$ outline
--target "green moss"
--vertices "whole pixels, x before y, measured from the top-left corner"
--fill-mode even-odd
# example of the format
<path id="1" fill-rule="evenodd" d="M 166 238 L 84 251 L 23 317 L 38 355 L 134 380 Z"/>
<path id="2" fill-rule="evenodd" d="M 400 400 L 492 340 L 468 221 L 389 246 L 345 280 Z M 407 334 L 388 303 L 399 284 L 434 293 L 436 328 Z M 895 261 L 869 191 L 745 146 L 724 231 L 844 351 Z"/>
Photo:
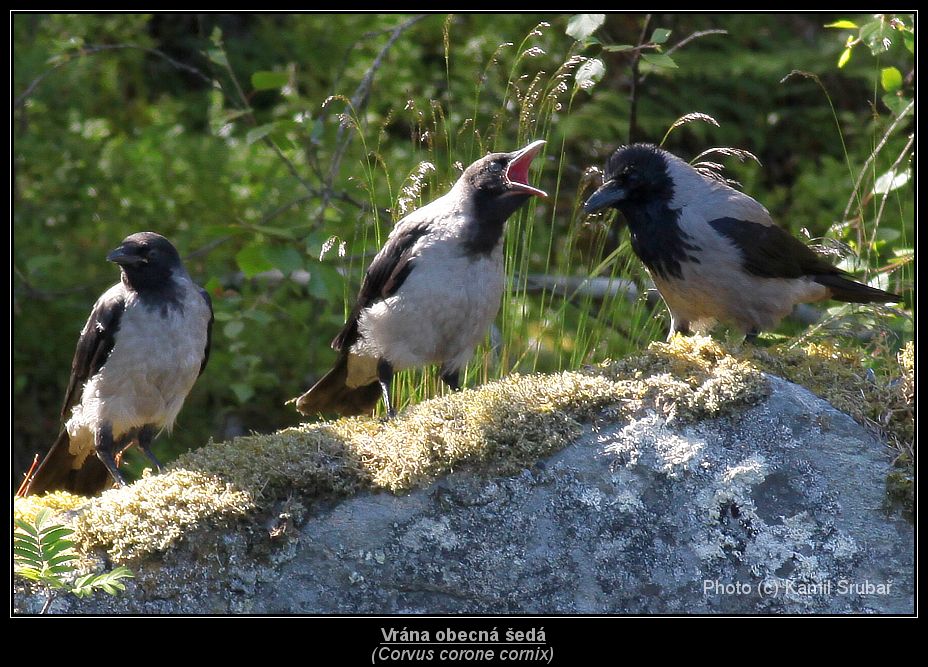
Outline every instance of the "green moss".
<path id="1" fill-rule="evenodd" d="M 254 503 L 248 494 L 233 487 L 217 477 L 190 470 L 172 470 L 160 475 L 144 477 L 131 486 L 108 491 L 90 502 L 87 508 L 77 516 L 74 527 L 76 541 L 87 551 L 100 547 L 104 547 L 115 561 L 123 562 L 151 552 L 166 549 L 190 529 L 209 522 L 224 523 L 231 519 L 243 516 L 254 508 Z"/>
<path id="2" fill-rule="evenodd" d="M 639 355 L 581 370 L 553 374 L 511 375 L 497 382 L 419 403 L 388 423 L 366 417 L 307 424 L 268 435 L 254 435 L 223 442 L 212 442 L 179 458 L 165 474 L 146 477 L 130 487 L 107 492 L 92 501 L 54 495 L 17 500 L 16 512 L 34 512 L 39 505 L 70 509 L 86 504 L 72 521 L 83 549 L 105 548 L 116 562 L 167 549 L 190 530 L 246 517 L 256 520 L 279 499 L 296 495 L 308 501 L 348 496 L 362 489 L 402 492 L 423 485 L 452 470 L 467 467 L 493 474 L 511 473 L 561 448 L 579 436 L 586 424 L 607 413 L 611 421 L 623 421 L 644 410 L 654 410 L 670 421 L 687 422 L 721 415 L 761 401 L 768 391 L 762 368 L 803 384 L 855 415 L 850 376 L 857 373 L 848 352 L 817 345 L 792 351 L 746 349 L 734 357 L 709 337 L 675 337 L 670 343 L 654 343 Z M 899 358 L 901 366 L 908 362 L 909 379 L 892 387 L 900 396 L 914 388 L 910 347 Z M 893 408 L 892 419 L 904 421 L 911 412 Z"/>

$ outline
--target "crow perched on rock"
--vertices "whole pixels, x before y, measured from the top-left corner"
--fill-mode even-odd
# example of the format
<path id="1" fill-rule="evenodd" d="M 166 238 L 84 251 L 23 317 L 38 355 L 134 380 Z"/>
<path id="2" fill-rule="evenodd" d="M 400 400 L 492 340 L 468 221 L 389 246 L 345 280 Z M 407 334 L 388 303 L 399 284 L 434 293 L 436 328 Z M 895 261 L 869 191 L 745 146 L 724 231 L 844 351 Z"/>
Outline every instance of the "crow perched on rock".
<path id="1" fill-rule="evenodd" d="M 130 235 L 106 259 L 121 266 L 121 281 L 110 288 L 97 300 L 78 341 L 62 412 L 66 424 L 48 454 L 24 488 L 24 495 L 60 490 L 92 496 L 107 488 L 110 479 L 120 486 L 125 484 L 117 463 L 120 454 L 135 442 L 160 471 L 161 466 L 149 448 L 153 439 L 162 428 L 170 429 L 186 398 L 208 361 L 213 315 L 209 294 L 190 279 L 174 246 L 163 236 L 148 231 Z"/>
<path id="2" fill-rule="evenodd" d="M 635 144 L 617 149 L 607 161 L 603 185 L 584 203 L 587 214 L 611 207 L 622 212 L 630 228 L 632 248 L 647 268 L 671 313 L 671 336 L 676 332 L 688 333 L 692 324 L 716 320 L 738 328 L 753 340 L 759 331 L 772 328 L 799 303 L 831 299 L 859 303 L 901 301 L 899 296 L 859 283 L 774 223 L 766 209 L 753 198 L 703 174 L 668 152 L 648 144 Z"/>
<path id="3" fill-rule="evenodd" d="M 304 414 L 331 413 L 358 415 L 372 411 L 381 395 L 389 416 L 395 415 L 389 395 L 394 371 L 431 364 L 441 364 L 441 379 L 454 389 L 459 389 L 460 374 L 498 312 L 504 287 L 503 234 L 506 220 L 533 195 L 546 196 L 542 191 L 528 184 L 528 167 L 545 142 L 536 141 L 515 152 L 489 154 L 470 165 L 448 193 L 401 219 L 367 270 L 354 309 L 331 346 L 341 353 L 333 369 L 295 401 L 298 410 Z"/>

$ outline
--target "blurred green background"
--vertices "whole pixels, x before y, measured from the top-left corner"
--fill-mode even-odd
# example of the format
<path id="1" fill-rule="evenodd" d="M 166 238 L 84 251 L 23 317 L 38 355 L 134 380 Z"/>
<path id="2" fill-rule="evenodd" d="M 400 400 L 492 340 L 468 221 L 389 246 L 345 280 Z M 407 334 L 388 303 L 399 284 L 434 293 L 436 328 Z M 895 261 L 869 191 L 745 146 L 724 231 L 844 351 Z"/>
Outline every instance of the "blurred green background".
<path id="1" fill-rule="evenodd" d="M 366 265 L 397 218 L 448 189 L 464 166 L 489 150 L 512 150 L 538 137 L 549 141 L 531 176 L 551 197 L 528 206 L 509 222 L 506 257 L 512 282 L 491 345 L 479 351 L 466 379 L 469 385 L 510 372 L 567 368 L 625 354 L 667 334 L 664 305 L 644 299 L 647 277 L 620 229 L 578 211 L 608 153 L 630 138 L 660 143 L 676 120 L 690 113 L 707 114 L 674 128 L 663 145 L 689 161 L 711 146 L 750 150 L 761 162 L 711 156 L 783 225 L 830 248 L 858 277 L 906 295 L 897 309 L 877 311 L 825 304 L 823 331 L 838 328 L 874 350 L 875 363 L 912 337 L 914 214 L 913 144 L 914 34 L 911 15 L 728 14 L 492 15 L 19 14 L 13 14 L 13 370 L 13 487 L 36 452 L 48 448 L 60 427 L 59 410 L 77 337 L 96 297 L 119 277 L 104 255 L 130 233 L 149 229 L 166 235 L 179 249 L 192 276 L 212 293 L 216 315 L 211 364 L 190 395 L 172 435 L 162 435 L 154 448 L 164 460 L 207 441 L 300 423 L 299 415 L 284 403 L 318 379 L 336 357 L 328 345 L 344 321 Z M 442 391 L 432 371 L 405 374 L 398 383 L 399 405 Z M 576 288 L 590 275 L 632 280 L 639 297 Z M 798 335 L 801 325 L 786 322 L 781 334 Z"/>

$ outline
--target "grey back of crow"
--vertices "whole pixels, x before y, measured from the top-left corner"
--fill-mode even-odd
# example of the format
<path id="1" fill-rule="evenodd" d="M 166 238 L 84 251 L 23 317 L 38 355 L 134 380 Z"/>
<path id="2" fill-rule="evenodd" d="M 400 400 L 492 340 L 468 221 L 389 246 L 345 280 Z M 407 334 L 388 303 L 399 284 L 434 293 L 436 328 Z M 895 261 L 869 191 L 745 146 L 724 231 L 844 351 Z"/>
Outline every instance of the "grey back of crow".
<path id="1" fill-rule="evenodd" d="M 45 459 L 25 487 L 26 495 L 59 490 L 94 496 L 113 482 L 124 483 L 118 468 L 119 455 L 135 442 L 161 468 L 148 447 L 159 430 L 171 429 L 188 393 L 208 362 L 213 316 L 209 295 L 189 278 L 174 247 L 164 237 L 147 231 L 128 236 L 107 258 L 121 265 L 121 281 L 110 288 L 97 300 L 78 340 L 61 415 L 66 423 Z"/>
<path id="2" fill-rule="evenodd" d="M 394 414 L 390 397 L 390 385 L 394 371 L 440 363 L 442 380 L 457 390 L 461 373 L 498 312 L 505 283 L 503 269 L 503 233 L 506 220 L 532 196 L 545 194 L 528 184 L 528 165 L 545 142 L 539 140 L 515 152 L 490 154 L 470 165 L 449 192 L 400 220 L 366 272 L 354 307 L 345 325 L 332 344 L 340 354 L 333 369 L 295 401 L 298 410 L 304 414 L 333 413 L 352 416 L 370 412 L 382 396 L 390 416 Z"/>
<path id="3" fill-rule="evenodd" d="M 775 327 L 797 304 L 830 299 L 859 303 L 899 301 L 899 296 L 860 283 L 774 223 L 766 209 L 753 198 L 703 174 L 675 156 L 650 144 L 636 144 L 618 149 L 607 161 L 603 184 L 584 204 L 588 213 L 611 207 L 621 211 L 628 223 L 633 250 L 644 263 L 668 307 L 672 316 L 671 333 L 687 332 L 693 324 L 716 321 L 727 323 L 750 335 Z"/>

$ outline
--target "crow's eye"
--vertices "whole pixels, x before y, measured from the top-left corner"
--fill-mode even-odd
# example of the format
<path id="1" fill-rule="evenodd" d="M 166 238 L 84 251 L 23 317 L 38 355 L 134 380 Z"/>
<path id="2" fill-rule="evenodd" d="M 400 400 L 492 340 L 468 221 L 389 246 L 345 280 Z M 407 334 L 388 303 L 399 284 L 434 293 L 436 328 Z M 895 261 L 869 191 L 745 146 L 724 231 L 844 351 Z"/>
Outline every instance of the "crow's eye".
<path id="1" fill-rule="evenodd" d="M 488 169 L 491 173 L 500 173 L 503 168 L 502 164 L 494 161 L 489 164 Z"/>

